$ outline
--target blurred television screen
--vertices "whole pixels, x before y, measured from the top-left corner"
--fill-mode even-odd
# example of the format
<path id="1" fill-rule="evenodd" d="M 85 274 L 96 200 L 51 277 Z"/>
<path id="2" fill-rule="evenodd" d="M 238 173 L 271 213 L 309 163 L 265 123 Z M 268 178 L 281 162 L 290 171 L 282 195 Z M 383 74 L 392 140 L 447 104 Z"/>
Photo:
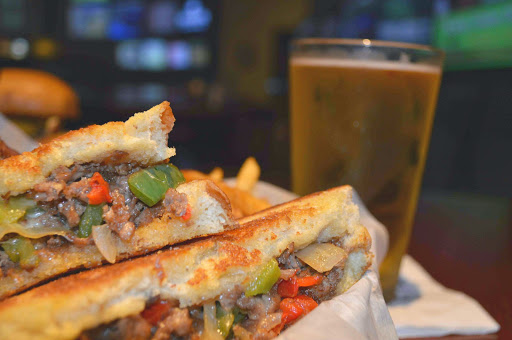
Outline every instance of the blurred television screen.
<path id="1" fill-rule="evenodd" d="M 374 39 L 432 45 L 446 51 L 445 69 L 452 70 L 502 68 L 512 66 L 512 8 L 512 0 L 380 0 L 368 1 L 349 0 L 342 2 L 329 1 L 315 3 L 315 15 L 307 19 L 299 25 L 295 33 L 296 37 L 320 37 Z"/>
<path id="2" fill-rule="evenodd" d="M 163 35 L 170 34 L 176 31 L 175 22 L 175 18 L 178 11 L 179 7 L 177 3 L 173 1 L 155 1 L 149 6 L 148 11 L 147 21 L 148 31 L 152 34 Z"/>
<path id="3" fill-rule="evenodd" d="M 185 41 L 176 41 L 169 44 L 167 50 L 167 60 L 169 68 L 176 70 L 185 70 L 191 68 L 191 49 L 189 43 Z"/>
<path id="4" fill-rule="evenodd" d="M 104 39 L 116 41 L 141 37 L 162 36 L 184 33 L 196 33 L 207 32 L 211 27 L 213 16 L 212 2 L 205 3 L 200 0 L 163 1 L 119 0 L 70 0 L 67 11 L 68 37 L 72 39 L 93 39 L 100 40 Z"/>
<path id="5" fill-rule="evenodd" d="M 102 59 L 112 54 L 118 70 L 147 72 L 176 71 L 181 72 L 207 70 L 212 67 L 212 58 L 214 54 L 216 37 L 214 23 L 217 3 L 212 0 L 155 0 L 151 1 L 133 0 L 69 0 L 65 11 L 67 18 L 66 41 L 89 55 Z"/>
<path id="6" fill-rule="evenodd" d="M 142 69 L 152 71 L 161 71 L 166 69 L 166 60 L 165 56 L 166 52 L 166 44 L 165 40 L 161 39 L 152 38 L 143 40 L 139 45 L 138 58 L 138 63 Z"/>
<path id="7" fill-rule="evenodd" d="M 157 38 L 147 38 L 149 39 L 131 40 L 125 40 L 117 44 L 115 53 L 116 63 L 121 69 L 128 70 L 153 71 L 176 70 L 183 71 L 195 69 L 196 70 L 207 69 L 210 65 L 210 57 L 211 53 L 210 48 L 206 42 L 202 39 L 186 40 L 175 40 L 169 41 Z"/>
<path id="8" fill-rule="evenodd" d="M 183 32 L 201 32 L 206 30 L 210 24 L 212 19 L 212 15 L 210 10 L 204 6 L 201 0 L 187 0 L 184 4 L 182 9 L 177 13 L 176 22 L 178 28 Z"/>
<path id="9" fill-rule="evenodd" d="M 106 1 L 79 1 L 75 0 L 70 5 L 68 12 L 68 33 L 71 38 L 80 39 L 105 39 L 110 23 L 110 16 L 109 3 Z"/>
<path id="10" fill-rule="evenodd" d="M 434 37 L 433 42 L 435 46 L 441 48 L 447 52 L 447 66 L 452 69 L 499 68 L 512 66 L 512 59 L 510 55 L 512 51 L 512 1 L 484 1 L 480 4 L 455 7 L 444 6 L 443 12 L 436 16 L 433 33 Z"/>
<path id="11" fill-rule="evenodd" d="M 27 17 L 26 8 L 28 7 L 27 0 L 12 1 L 6 0 L 0 0 L 0 32 L 4 34 L 9 33 L 14 34 L 22 32 L 26 27 L 28 19 Z"/>
<path id="12" fill-rule="evenodd" d="M 142 2 L 133 0 L 126 0 L 112 3 L 110 7 L 108 38 L 112 40 L 119 40 L 130 39 L 138 37 L 143 33 L 143 22 L 144 8 Z"/>
<path id="13" fill-rule="evenodd" d="M 136 70 L 140 69 L 139 62 L 139 58 L 138 54 L 140 49 L 138 41 L 128 40 L 119 43 L 116 48 L 116 62 L 118 66 L 124 69 L 129 70 Z"/>

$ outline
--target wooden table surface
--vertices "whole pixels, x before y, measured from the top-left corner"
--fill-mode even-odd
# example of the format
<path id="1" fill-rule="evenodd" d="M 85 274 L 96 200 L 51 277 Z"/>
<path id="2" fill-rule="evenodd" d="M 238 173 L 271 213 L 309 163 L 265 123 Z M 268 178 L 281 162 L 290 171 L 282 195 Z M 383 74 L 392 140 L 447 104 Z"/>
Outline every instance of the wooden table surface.
<path id="1" fill-rule="evenodd" d="M 451 336 L 437 339 L 512 339 L 512 199 L 465 194 L 427 193 L 420 197 L 414 228 L 408 252 L 439 282 L 449 288 L 461 291 L 476 299 L 501 326 L 501 330 L 496 334 L 481 336 Z"/>

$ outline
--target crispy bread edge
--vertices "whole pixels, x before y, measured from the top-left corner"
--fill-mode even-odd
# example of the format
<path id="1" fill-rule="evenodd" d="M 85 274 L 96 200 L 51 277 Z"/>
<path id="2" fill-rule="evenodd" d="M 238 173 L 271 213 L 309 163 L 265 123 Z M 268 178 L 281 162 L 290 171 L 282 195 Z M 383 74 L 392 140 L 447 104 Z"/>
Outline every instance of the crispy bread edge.
<path id="1" fill-rule="evenodd" d="M 94 125 L 69 132 L 42 145 L 32 151 L 0 160 L 0 197 L 7 194 L 14 195 L 21 194 L 43 181 L 59 166 L 64 166 L 68 167 L 75 163 L 99 162 L 110 156 L 117 151 L 122 151 L 128 153 L 123 162 L 134 162 L 144 165 L 162 161 L 167 159 L 175 154 L 175 149 L 167 147 L 168 139 L 168 133 L 172 130 L 175 120 L 169 102 L 165 101 L 144 112 L 137 113 L 125 122 L 110 122 L 103 125 Z"/>

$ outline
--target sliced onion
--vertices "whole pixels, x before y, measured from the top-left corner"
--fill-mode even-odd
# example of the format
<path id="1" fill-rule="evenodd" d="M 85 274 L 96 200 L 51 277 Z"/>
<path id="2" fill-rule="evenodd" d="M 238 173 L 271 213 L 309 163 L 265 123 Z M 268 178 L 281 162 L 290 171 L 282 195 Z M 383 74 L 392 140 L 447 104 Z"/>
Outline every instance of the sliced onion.
<path id="1" fill-rule="evenodd" d="M 204 340 L 224 340 L 224 339 L 218 330 L 218 325 L 216 317 L 216 305 L 214 301 L 210 302 L 204 304 L 203 307 L 204 329 L 200 339 Z"/>
<path id="2" fill-rule="evenodd" d="M 5 223 L 0 225 L 0 240 L 5 235 L 9 233 L 15 233 L 28 238 L 39 238 L 44 236 L 53 235 L 59 235 L 63 236 L 68 235 L 69 231 L 64 225 L 55 227 L 51 227 L 40 225 L 31 225 L 29 224 L 23 225 L 19 223 Z"/>
<path id="3" fill-rule="evenodd" d="M 101 225 L 92 227 L 92 236 L 95 243 L 97 247 L 100 252 L 108 262 L 112 263 L 116 263 L 116 257 L 118 252 L 114 236 L 111 231 L 106 224 Z"/>
<path id="4" fill-rule="evenodd" d="M 267 315 L 259 322 L 258 327 L 259 328 L 268 331 L 272 329 L 281 323 L 282 312 L 277 312 L 279 313 L 272 313 Z"/>
<path id="5" fill-rule="evenodd" d="M 298 258 L 310 266 L 317 271 L 322 273 L 330 270 L 337 264 L 341 261 L 347 259 L 347 254 L 345 250 L 330 243 L 315 243 L 295 253 Z"/>

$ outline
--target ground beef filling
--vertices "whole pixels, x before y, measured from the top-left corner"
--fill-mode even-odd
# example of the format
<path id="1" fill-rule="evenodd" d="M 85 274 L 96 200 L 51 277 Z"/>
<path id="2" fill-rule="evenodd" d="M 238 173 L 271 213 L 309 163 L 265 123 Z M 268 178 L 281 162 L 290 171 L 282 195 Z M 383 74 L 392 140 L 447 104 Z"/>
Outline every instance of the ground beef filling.
<path id="1" fill-rule="evenodd" d="M 201 306 L 186 308 L 178 308 L 177 302 L 167 302 L 157 299 L 149 301 L 145 310 L 141 315 L 120 319 L 113 322 L 82 333 L 79 340 L 138 339 L 143 340 L 192 339 L 199 339 L 203 330 L 204 320 Z M 279 336 L 282 312 L 280 308 L 280 304 L 284 297 L 280 296 L 277 288 L 281 280 L 279 280 L 268 293 L 250 297 L 244 295 L 242 287 L 238 286 L 221 295 L 217 302 L 217 307 L 235 313 L 235 322 L 232 328 L 230 337 L 238 338 L 269 339 Z M 318 273 L 295 256 L 293 252 L 293 243 L 288 248 L 278 259 L 281 271 L 281 278 L 287 279 L 293 275 L 300 277 L 319 275 L 323 278 L 319 284 L 309 287 L 299 288 L 299 295 L 305 295 L 312 298 L 318 303 L 334 297 L 337 285 L 343 274 L 343 270 L 340 265 L 325 273 Z M 157 303 L 170 304 L 165 311 L 154 312 L 160 308 L 154 308 Z"/>
<path id="2" fill-rule="evenodd" d="M 116 165 L 92 164 L 75 165 L 70 168 L 60 167 L 52 173 L 48 180 L 37 185 L 28 195 L 35 199 L 38 203 L 49 215 L 61 217 L 53 220 L 49 218 L 49 223 L 62 224 L 71 228 L 78 226 L 82 214 L 87 206 L 91 177 L 95 172 L 99 172 L 109 184 L 112 204 L 104 205 L 103 218 L 110 228 L 125 241 L 130 239 L 136 227 L 146 224 L 167 212 L 180 216 L 186 211 L 187 197 L 173 189 L 169 189 L 164 200 L 153 207 L 149 208 L 134 196 L 128 186 L 128 176 L 141 168 L 127 164 Z"/>
<path id="3" fill-rule="evenodd" d="M 53 171 L 46 181 L 36 185 L 26 196 L 36 201 L 40 212 L 35 216 L 31 216 L 20 222 L 36 226 L 44 226 L 52 228 L 67 228 L 71 231 L 65 239 L 59 236 L 46 237 L 47 246 L 54 248 L 62 245 L 69 241 L 78 245 L 91 243 L 90 238 L 82 238 L 76 237 L 76 229 L 79 225 L 81 217 L 86 209 L 89 201 L 87 196 L 91 189 L 90 181 L 93 174 L 97 171 L 109 185 L 112 203 L 103 206 L 103 219 L 110 229 L 114 232 L 124 241 L 129 241 L 133 235 L 136 228 L 150 222 L 166 213 L 170 213 L 176 216 L 182 216 L 187 208 L 187 196 L 171 188 L 167 192 L 164 199 L 153 207 L 149 207 L 140 201 L 131 191 L 128 185 L 128 176 L 142 168 L 128 164 L 91 164 L 75 165 L 69 168 L 60 167 Z M 5 275 L 7 269 L 13 265 L 7 264 L 9 260 L 4 252 L 0 249 L 0 267 Z"/>
<path id="4" fill-rule="evenodd" d="M 0 251 L 0 274 L 2 275 L 6 275 L 9 269 L 14 267 L 14 263 L 10 260 L 6 253 L 2 251 Z"/>

